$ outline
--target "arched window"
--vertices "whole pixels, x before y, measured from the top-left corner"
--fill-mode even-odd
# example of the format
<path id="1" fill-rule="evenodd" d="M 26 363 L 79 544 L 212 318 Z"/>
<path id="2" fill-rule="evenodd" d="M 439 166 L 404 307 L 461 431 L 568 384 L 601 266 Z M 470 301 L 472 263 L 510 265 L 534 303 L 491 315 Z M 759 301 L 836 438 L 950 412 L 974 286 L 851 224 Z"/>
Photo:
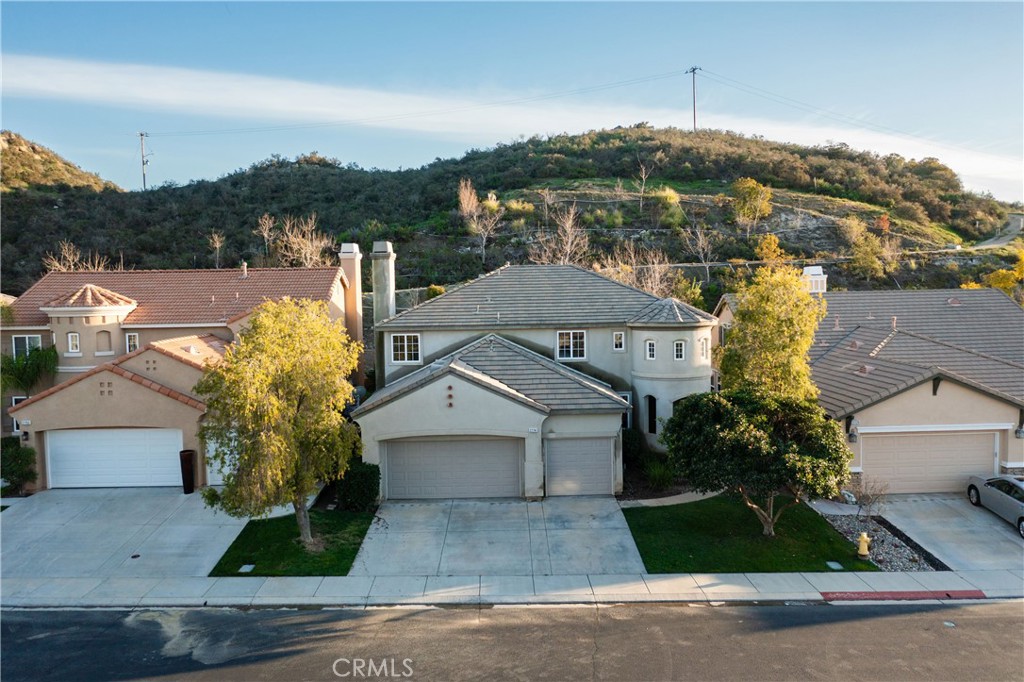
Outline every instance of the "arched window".
<path id="1" fill-rule="evenodd" d="M 657 400 L 655 396 L 649 395 L 645 397 L 647 416 L 647 430 L 649 434 L 657 434 Z"/>

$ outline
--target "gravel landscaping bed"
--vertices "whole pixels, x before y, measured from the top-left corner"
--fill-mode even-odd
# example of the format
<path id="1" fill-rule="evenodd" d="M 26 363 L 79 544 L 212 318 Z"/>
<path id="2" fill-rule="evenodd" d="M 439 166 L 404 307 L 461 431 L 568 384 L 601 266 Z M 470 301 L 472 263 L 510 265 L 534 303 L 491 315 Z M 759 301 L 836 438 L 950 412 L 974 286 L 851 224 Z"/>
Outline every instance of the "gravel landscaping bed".
<path id="1" fill-rule="evenodd" d="M 870 560 L 884 571 L 929 571 L 942 570 L 931 564 L 934 558 L 917 548 L 911 547 L 887 527 L 892 525 L 878 517 L 858 517 L 854 515 L 839 515 L 821 514 L 824 518 L 845 537 L 856 544 L 861 532 L 866 532 L 871 539 L 870 552 Z"/>

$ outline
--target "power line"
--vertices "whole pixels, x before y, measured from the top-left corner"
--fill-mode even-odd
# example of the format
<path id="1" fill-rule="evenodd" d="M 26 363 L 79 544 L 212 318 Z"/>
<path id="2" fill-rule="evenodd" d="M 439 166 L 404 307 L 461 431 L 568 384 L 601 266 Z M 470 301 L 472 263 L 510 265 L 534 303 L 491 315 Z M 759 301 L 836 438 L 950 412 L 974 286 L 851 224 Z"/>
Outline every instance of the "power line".
<path id="1" fill-rule="evenodd" d="M 692 74 L 691 75 L 692 79 L 692 91 L 693 113 L 693 132 L 696 132 L 697 128 L 696 101 L 696 72 L 703 69 L 697 66 L 693 66 L 685 72 Z"/>

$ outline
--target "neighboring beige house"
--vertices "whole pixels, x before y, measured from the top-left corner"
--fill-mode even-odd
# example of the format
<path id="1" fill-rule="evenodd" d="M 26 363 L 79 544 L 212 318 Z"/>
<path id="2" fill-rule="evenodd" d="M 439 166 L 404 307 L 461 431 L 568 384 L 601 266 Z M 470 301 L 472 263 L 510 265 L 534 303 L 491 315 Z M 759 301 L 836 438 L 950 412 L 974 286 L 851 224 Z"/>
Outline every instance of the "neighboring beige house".
<path id="1" fill-rule="evenodd" d="M 365 461 L 382 465 L 382 498 L 539 497 L 550 495 L 611 494 L 622 490 L 622 427 L 635 427 L 657 448 L 660 419 L 669 418 L 675 400 L 711 388 L 710 343 L 715 318 L 680 301 L 656 297 L 572 265 L 508 265 L 397 315 L 394 302 L 394 256 L 390 243 L 378 242 L 373 253 L 377 392 L 352 414 L 362 429 Z"/>
<path id="2" fill-rule="evenodd" d="M 823 293 L 828 315 L 819 326 L 810 355 L 813 378 L 820 391 L 819 402 L 832 417 L 842 421 L 853 456 L 851 472 L 886 483 L 891 493 L 964 492 L 969 474 L 1024 473 L 1024 310 L 999 290 L 955 290 L 835 291 Z M 721 322 L 717 342 L 726 336 L 736 298 L 726 295 L 715 310 Z"/>
<path id="3" fill-rule="evenodd" d="M 356 245 L 345 244 L 340 267 L 310 268 L 252 268 L 209 270 L 183 270 L 48 273 L 11 305 L 14 319 L 2 329 L 2 352 L 17 355 L 39 346 L 56 346 L 60 365 L 51 386 L 40 386 L 29 395 L 5 395 L 8 415 L 3 432 L 17 434 L 37 451 L 38 488 L 69 487 L 168 486 L 181 485 L 178 452 L 184 448 L 204 452 L 197 432 L 206 407 L 192 392 L 207 362 L 218 360 L 258 304 L 287 297 L 327 301 L 333 319 L 344 319 L 350 337 L 362 340 L 361 256 Z M 219 476 L 200 463 L 199 483 L 219 483 Z"/>

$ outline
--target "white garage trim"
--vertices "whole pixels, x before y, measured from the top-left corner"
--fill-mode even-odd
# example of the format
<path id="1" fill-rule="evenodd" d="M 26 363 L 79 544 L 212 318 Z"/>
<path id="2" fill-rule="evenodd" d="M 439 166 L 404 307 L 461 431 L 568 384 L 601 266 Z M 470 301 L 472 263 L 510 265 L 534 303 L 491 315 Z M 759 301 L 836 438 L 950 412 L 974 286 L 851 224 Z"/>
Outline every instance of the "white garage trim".
<path id="1" fill-rule="evenodd" d="M 459 437 L 407 439 L 385 442 L 383 474 L 386 499 L 417 499 L 523 497 L 524 442 L 522 438 L 491 438 L 475 436 Z"/>
<path id="2" fill-rule="evenodd" d="M 857 432 L 861 434 L 880 433 L 910 433 L 933 432 L 972 431 L 999 431 L 1017 428 L 1013 423 L 980 423 L 978 424 L 919 425 L 899 426 L 857 426 Z"/>
<path id="3" fill-rule="evenodd" d="M 545 440 L 545 491 L 548 496 L 581 495 L 609 495 L 614 493 L 614 472 L 613 467 L 615 444 L 614 438 L 604 437 L 590 438 L 550 438 Z"/>
<path id="4" fill-rule="evenodd" d="M 85 429 L 49 430 L 44 433 L 48 484 L 50 488 L 132 487 L 180 486 L 182 482 L 178 453 L 183 449 L 183 435 L 181 429 L 135 428 L 117 429 Z"/>

